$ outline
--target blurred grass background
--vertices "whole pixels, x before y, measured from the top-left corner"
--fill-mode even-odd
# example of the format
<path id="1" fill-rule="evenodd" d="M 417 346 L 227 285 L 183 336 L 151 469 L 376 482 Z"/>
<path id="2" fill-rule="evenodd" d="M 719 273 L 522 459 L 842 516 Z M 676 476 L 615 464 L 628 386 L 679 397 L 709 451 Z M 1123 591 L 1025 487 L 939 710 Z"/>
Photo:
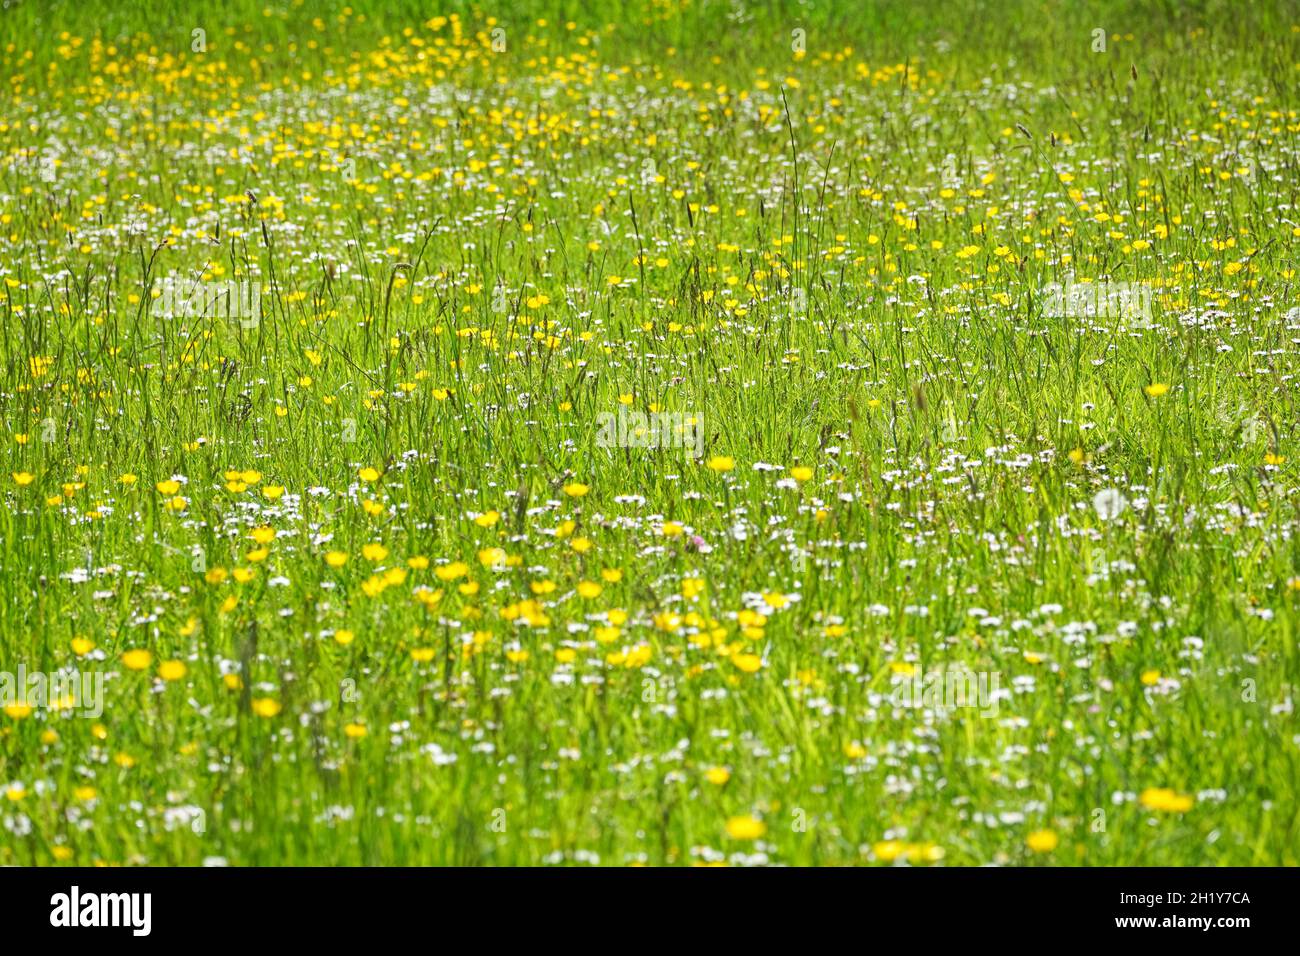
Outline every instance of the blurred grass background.
<path id="1" fill-rule="evenodd" d="M 788 52 L 788 31 L 798 28 L 820 36 L 814 48 L 827 49 L 826 34 L 869 58 L 893 61 L 939 52 L 934 44 L 962 47 L 970 69 L 1009 63 L 1032 66 L 1089 56 L 1088 38 L 1095 29 L 1132 38 L 1142 54 L 1212 60 L 1234 50 L 1258 55 L 1261 37 L 1290 82 L 1294 74 L 1294 3 L 1196 0 L 1154 2 L 1046 0 L 949 0 L 939 3 L 862 0 L 840 2 L 709 0 L 586 0 L 520 0 L 496 6 L 452 0 L 433 5 L 413 0 L 265 3 L 243 0 L 204 5 L 178 0 L 48 0 L 7 0 L 0 17 L 4 43 L 34 50 L 37 61 L 53 57 L 65 32 L 119 44 L 137 41 L 188 50 L 190 30 L 203 28 L 212 44 L 228 31 L 235 36 L 255 28 L 258 41 L 277 48 L 266 59 L 311 63 L 313 51 L 290 47 L 311 38 L 361 49 L 435 17 L 457 14 L 471 24 L 492 16 L 510 33 L 573 22 L 579 31 L 598 31 L 601 45 L 622 59 L 660 57 L 667 48 L 683 48 L 724 61 L 780 61 Z M 17 64 L 8 56 L 7 72 Z"/>

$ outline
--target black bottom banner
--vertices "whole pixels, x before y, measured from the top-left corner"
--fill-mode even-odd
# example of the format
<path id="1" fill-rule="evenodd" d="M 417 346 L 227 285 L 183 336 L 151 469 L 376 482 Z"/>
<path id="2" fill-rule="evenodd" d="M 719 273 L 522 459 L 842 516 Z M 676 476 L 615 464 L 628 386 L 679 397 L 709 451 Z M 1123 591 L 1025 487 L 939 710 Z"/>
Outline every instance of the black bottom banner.
<path id="1" fill-rule="evenodd" d="M 1148 940 L 1183 939 L 1194 933 L 1228 944 L 1238 934 L 1264 930 L 1276 933 L 1292 926 L 1299 879 L 1295 870 L 1235 869 L 964 869 L 895 867 L 882 869 L 684 870 L 623 869 L 0 869 L 0 904 L 10 941 L 41 936 L 41 942 L 102 939 L 180 943 L 195 941 L 197 929 L 248 942 L 340 943 L 377 941 L 376 933 L 472 925 L 488 931 L 492 943 L 516 933 L 533 941 L 544 927 L 648 929 L 682 917 L 683 927 L 716 921 L 730 938 L 771 942 L 773 932 L 808 933 L 820 921 L 830 926 L 923 927 L 928 940 L 1006 939 L 1044 932 L 1057 939 L 1137 936 Z"/>

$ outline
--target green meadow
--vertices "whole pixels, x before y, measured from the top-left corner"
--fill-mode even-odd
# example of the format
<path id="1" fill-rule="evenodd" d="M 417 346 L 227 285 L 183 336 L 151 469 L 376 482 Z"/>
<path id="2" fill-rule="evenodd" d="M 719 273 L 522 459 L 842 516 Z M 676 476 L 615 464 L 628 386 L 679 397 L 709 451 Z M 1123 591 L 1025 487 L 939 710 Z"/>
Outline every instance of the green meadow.
<path id="1" fill-rule="evenodd" d="M 1289 3 L 875 3 L 517 0 L 511 4 L 6 2 L 0 20 L 0 865 L 205 865 L 1296 865 L 1300 860 L 1300 650 L 1300 297 L 1297 293 L 1300 17 Z"/>

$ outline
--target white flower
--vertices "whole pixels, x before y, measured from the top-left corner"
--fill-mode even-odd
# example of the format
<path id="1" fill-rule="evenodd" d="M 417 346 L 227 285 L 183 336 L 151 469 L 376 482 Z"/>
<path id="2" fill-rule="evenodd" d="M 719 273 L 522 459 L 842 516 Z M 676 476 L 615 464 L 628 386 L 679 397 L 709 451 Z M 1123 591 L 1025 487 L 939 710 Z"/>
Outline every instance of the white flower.
<path id="1" fill-rule="evenodd" d="M 1119 517 L 1127 506 L 1127 502 L 1121 492 L 1113 488 L 1108 488 L 1098 492 L 1093 499 L 1093 506 L 1099 518 L 1104 521 L 1111 521 Z"/>

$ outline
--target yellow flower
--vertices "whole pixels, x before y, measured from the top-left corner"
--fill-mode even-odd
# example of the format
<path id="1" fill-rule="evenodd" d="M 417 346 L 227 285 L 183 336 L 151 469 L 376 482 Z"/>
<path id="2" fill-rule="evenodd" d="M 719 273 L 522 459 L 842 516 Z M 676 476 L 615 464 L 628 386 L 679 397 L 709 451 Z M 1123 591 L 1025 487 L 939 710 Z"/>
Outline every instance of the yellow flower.
<path id="1" fill-rule="evenodd" d="M 94 642 L 84 637 L 79 636 L 73 638 L 71 642 L 71 648 L 77 656 L 82 657 L 91 652 L 95 646 Z"/>
<path id="2" fill-rule="evenodd" d="M 25 472 L 13 472 L 12 477 L 14 481 L 20 488 L 28 485 L 35 479 L 33 474 Z"/>
<path id="3" fill-rule="evenodd" d="M 368 732 L 364 724 L 352 722 L 345 725 L 344 732 L 347 737 L 353 739 L 359 739 L 365 737 Z"/>
<path id="4" fill-rule="evenodd" d="M 249 536 L 257 543 L 261 545 L 266 545 L 274 541 L 276 534 L 275 530 L 267 525 L 253 529 Z"/>
<path id="5" fill-rule="evenodd" d="M 872 848 L 874 855 L 883 862 L 891 862 L 900 858 L 913 863 L 922 863 L 935 862 L 943 858 L 945 851 L 935 843 L 913 843 L 891 840 L 875 843 Z"/>
<path id="6" fill-rule="evenodd" d="M 661 630 L 671 633 L 680 628 L 682 621 L 680 616 L 669 611 L 665 611 L 655 614 L 653 620 L 656 627 Z"/>
<path id="7" fill-rule="evenodd" d="M 574 482 L 564 485 L 563 490 L 565 494 L 571 497 L 583 497 L 589 492 L 589 486 L 578 482 Z"/>
<path id="8" fill-rule="evenodd" d="M 752 816 L 734 816 L 727 820 L 725 827 L 727 835 L 733 839 L 746 841 L 760 839 L 767 831 L 766 824 Z"/>
<path id="9" fill-rule="evenodd" d="M 1179 813 L 1184 813 L 1191 809 L 1194 803 L 1194 797 L 1177 793 L 1171 788 L 1148 788 L 1140 794 L 1139 801 L 1145 807 L 1162 812 Z"/>
<path id="10" fill-rule="evenodd" d="M 729 471 L 733 469 L 735 465 L 734 458 L 730 456 L 713 456 L 706 463 L 707 467 L 712 471 L 720 473 Z"/>
<path id="11" fill-rule="evenodd" d="M 665 537 L 674 537 L 681 536 L 684 531 L 684 526 L 677 522 L 670 521 L 662 523 L 661 534 Z"/>
<path id="12" fill-rule="evenodd" d="M 169 660 L 161 663 L 158 668 L 158 676 L 165 681 L 175 681 L 183 679 L 187 672 L 186 666 L 181 660 Z"/>
<path id="13" fill-rule="evenodd" d="M 324 559 L 328 566 L 334 568 L 340 568 L 348 561 L 348 553 L 340 551 L 333 550 L 328 552 L 324 555 Z"/>
<path id="14" fill-rule="evenodd" d="M 731 776 L 730 771 L 723 767 L 716 766 L 707 770 L 704 775 L 705 779 L 710 783 L 719 786 L 723 785 L 728 782 Z"/>
<path id="15" fill-rule="evenodd" d="M 791 476 L 797 481 L 801 483 L 810 480 L 814 474 L 814 469 L 807 466 L 796 466 L 790 469 Z"/>
<path id="16" fill-rule="evenodd" d="M 456 561 L 447 564 L 438 566 L 434 570 L 435 576 L 443 581 L 452 581 L 464 576 L 469 572 L 468 565 L 460 561 Z"/>
<path id="17" fill-rule="evenodd" d="M 388 549 L 383 545 L 377 542 L 371 542 L 362 547 L 362 554 L 365 559 L 374 562 L 380 562 L 389 554 Z"/>
<path id="18" fill-rule="evenodd" d="M 757 654 L 734 654 L 731 658 L 732 663 L 743 672 L 748 673 L 753 673 L 759 670 L 762 665 L 762 660 Z"/>
<path id="19" fill-rule="evenodd" d="M 1144 387 L 1144 391 L 1149 397 L 1156 398 L 1165 395 L 1169 390 L 1169 384 L 1157 382 L 1148 385 Z"/>
<path id="20" fill-rule="evenodd" d="M 348 629 L 340 629 L 335 631 L 333 638 L 335 642 L 341 646 L 346 646 L 352 643 L 355 639 L 355 635 L 353 631 Z"/>
<path id="21" fill-rule="evenodd" d="M 576 589 L 578 594 L 583 598 L 592 599 L 599 597 L 603 590 L 601 585 L 593 581 L 584 580 L 578 583 Z"/>
<path id="22" fill-rule="evenodd" d="M 378 480 L 380 476 L 380 472 L 375 468 L 367 466 L 359 469 L 359 476 L 363 481 L 372 483 Z"/>
<path id="23" fill-rule="evenodd" d="M 1274 453 L 1267 453 L 1264 457 L 1265 464 L 1273 466 L 1277 466 L 1283 464 L 1286 460 L 1285 456 Z"/>
<path id="24" fill-rule="evenodd" d="M 256 698 L 251 703 L 251 708 L 256 715 L 265 718 L 272 718 L 281 712 L 281 705 L 273 699 L 269 698 Z"/>
<path id="25" fill-rule="evenodd" d="M 432 608 L 437 606 L 441 601 L 444 593 L 441 589 L 435 590 L 423 586 L 416 589 L 413 593 L 413 597 L 427 608 Z"/>
<path id="26" fill-rule="evenodd" d="M 285 493 L 285 486 L 271 485 L 265 485 L 262 489 L 262 493 L 265 498 L 272 501 L 277 500 Z"/>
<path id="27" fill-rule="evenodd" d="M 1160 670 L 1150 669 L 1143 672 L 1140 677 L 1141 683 L 1147 686 L 1153 686 L 1159 683 L 1161 676 Z"/>
<path id="28" fill-rule="evenodd" d="M 1059 843 L 1058 835 L 1051 829 L 1040 829 L 1029 834 L 1026 840 L 1027 848 L 1036 853 L 1048 853 L 1055 849 Z"/>
<path id="29" fill-rule="evenodd" d="M 30 704 L 23 702 L 13 702 L 4 706 L 3 710 L 7 717 L 17 720 L 24 719 L 32 714 L 33 709 Z"/>
<path id="30" fill-rule="evenodd" d="M 139 671 L 147 669 L 152 662 L 153 657 L 151 652 L 145 649 L 132 649 L 122 652 L 121 659 L 123 663 L 128 669 Z"/>
<path id="31" fill-rule="evenodd" d="M 172 496 L 176 495 L 180 488 L 180 483 L 173 479 L 156 482 L 155 488 L 162 496 Z"/>
<path id="32" fill-rule="evenodd" d="M 496 524 L 500 517 L 499 512 L 492 510 L 477 516 L 474 520 L 475 524 L 480 527 L 490 527 Z"/>

